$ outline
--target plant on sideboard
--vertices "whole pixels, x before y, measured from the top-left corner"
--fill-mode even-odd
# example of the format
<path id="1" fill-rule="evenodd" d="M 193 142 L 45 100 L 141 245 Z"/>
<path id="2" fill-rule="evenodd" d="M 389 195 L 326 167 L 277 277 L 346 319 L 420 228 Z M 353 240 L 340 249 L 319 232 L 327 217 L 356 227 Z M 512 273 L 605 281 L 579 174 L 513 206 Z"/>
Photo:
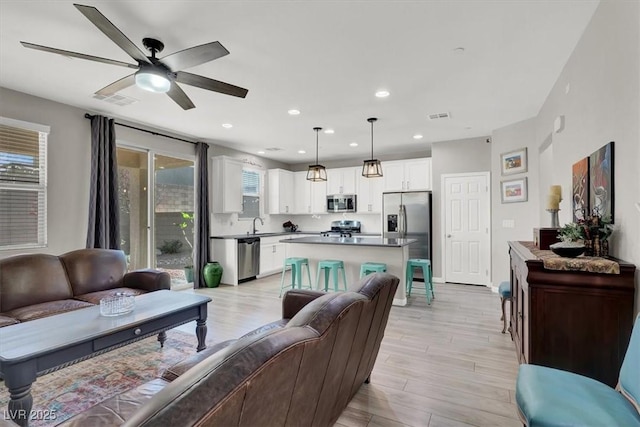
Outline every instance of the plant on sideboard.
<path id="1" fill-rule="evenodd" d="M 572 245 L 584 244 L 585 248 L 585 255 L 592 256 L 608 256 L 608 240 L 614 231 L 614 227 L 609 216 L 603 217 L 595 212 L 574 223 L 568 223 L 559 229 L 558 236 L 563 242 L 577 242 Z"/>

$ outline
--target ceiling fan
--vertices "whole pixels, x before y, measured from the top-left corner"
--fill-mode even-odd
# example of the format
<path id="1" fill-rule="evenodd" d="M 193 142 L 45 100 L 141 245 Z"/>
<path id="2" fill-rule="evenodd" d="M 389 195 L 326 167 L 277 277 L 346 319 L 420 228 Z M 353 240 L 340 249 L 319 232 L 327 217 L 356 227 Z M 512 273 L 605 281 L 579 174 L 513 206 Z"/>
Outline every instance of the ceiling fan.
<path id="1" fill-rule="evenodd" d="M 75 4 L 76 8 L 107 36 L 137 62 L 137 65 L 110 59 L 43 46 L 27 42 L 21 41 L 22 45 L 28 48 L 93 61 L 130 68 L 139 70 L 134 73 L 112 83 L 96 92 L 97 95 L 110 96 L 123 89 L 134 85 L 153 92 L 165 93 L 185 110 L 196 107 L 186 94 L 176 83 L 181 83 L 220 93 L 242 98 L 246 97 L 248 90 L 240 87 L 205 77 L 185 72 L 181 70 L 208 62 L 229 54 L 228 50 L 219 42 L 212 42 L 182 50 L 159 59 L 155 55 L 163 50 L 164 45 L 161 41 L 151 38 L 144 38 L 142 42 L 146 49 L 150 51 L 151 56 L 147 56 L 95 7 Z"/>

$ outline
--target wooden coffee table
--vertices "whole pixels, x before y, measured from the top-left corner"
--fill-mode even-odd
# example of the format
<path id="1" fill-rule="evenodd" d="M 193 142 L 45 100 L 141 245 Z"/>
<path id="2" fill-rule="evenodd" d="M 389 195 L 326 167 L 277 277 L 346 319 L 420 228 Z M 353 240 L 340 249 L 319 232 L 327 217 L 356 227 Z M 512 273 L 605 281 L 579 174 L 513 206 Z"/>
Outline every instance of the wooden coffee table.
<path id="1" fill-rule="evenodd" d="M 6 327 L 0 328 L 0 372 L 10 393 L 7 415 L 20 425 L 28 425 L 33 401 L 30 390 L 36 377 L 156 334 L 161 346 L 166 338 L 165 331 L 196 319 L 197 352 L 205 349 L 207 305 L 211 298 L 200 295 L 162 290 L 135 297 L 135 309 L 130 313 L 113 317 L 101 316 L 99 306 L 90 307 Z"/>

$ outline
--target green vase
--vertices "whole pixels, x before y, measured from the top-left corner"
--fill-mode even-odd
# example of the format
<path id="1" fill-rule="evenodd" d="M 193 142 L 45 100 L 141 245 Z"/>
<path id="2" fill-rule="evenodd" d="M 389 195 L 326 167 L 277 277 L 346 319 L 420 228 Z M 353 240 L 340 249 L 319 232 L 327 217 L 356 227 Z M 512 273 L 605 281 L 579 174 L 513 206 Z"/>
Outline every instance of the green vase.
<path id="1" fill-rule="evenodd" d="M 207 287 L 212 288 L 218 287 L 220 283 L 223 272 L 223 268 L 218 262 L 214 261 L 206 264 L 203 268 L 203 275 L 205 283 Z"/>

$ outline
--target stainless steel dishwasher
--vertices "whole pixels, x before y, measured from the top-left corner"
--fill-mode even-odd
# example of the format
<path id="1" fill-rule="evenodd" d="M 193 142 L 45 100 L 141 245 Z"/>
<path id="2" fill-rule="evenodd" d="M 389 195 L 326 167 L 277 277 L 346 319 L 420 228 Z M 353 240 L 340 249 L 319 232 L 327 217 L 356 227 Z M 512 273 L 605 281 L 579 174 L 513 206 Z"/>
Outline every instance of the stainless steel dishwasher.
<path id="1" fill-rule="evenodd" d="M 240 283 L 255 279 L 259 273 L 260 257 L 260 237 L 237 238 L 237 260 L 238 282 Z"/>

